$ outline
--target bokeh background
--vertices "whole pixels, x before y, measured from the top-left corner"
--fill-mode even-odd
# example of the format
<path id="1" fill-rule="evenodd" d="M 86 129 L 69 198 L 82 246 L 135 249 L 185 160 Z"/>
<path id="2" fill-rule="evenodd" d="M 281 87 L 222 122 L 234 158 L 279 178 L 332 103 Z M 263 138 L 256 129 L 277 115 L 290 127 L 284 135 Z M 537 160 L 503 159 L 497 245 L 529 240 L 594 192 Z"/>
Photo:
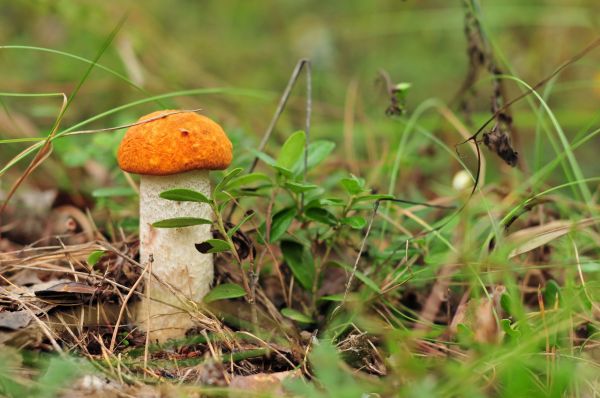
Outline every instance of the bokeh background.
<path id="1" fill-rule="evenodd" d="M 160 108 L 203 108 L 203 112 L 222 123 L 235 142 L 237 163 L 247 162 L 268 124 L 296 62 L 305 56 L 313 61 L 313 110 L 312 137 L 329 138 L 338 144 L 333 170 L 346 168 L 367 178 L 371 187 L 386 186 L 396 145 L 404 128 L 402 119 L 385 117 L 388 100 L 377 74 L 383 68 L 395 82 L 412 83 L 407 99 L 408 114 L 429 97 L 450 101 L 459 89 L 468 67 L 462 2 L 458 0 L 388 1 L 350 0 L 339 2 L 285 0 L 277 1 L 167 1 L 149 0 L 141 2 L 41 0 L 37 1 L 1 1 L 0 8 L 0 93 L 71 93 L 87 71 L 88 63 L 46 50 L 50 49 L 93 60 L 123 15 L 127 19 L 110 46 L 103 53 L 98 63 L 125 76 L 129 82 L 96 67 L 72 102 L 61 123 L 61 130 L 126 104 L 160 94 L 197 89 L 215 89 L 210 93 L 179 95 L 122 109 L 82 126 L 87 129 L 111 127 L 135 121 L 141 115 Z M 533 85 L 598 36 L 600 29 L 600 3 L 595 0 L 480 0 L 480 20 L 502 69 Z M 39 189 L 58 189 L 84 201 L 94 190 L 127 185 L 115 164 L 114 156 L 122 131 L 56 139 L 52 156 L 27 181 Z M 569 137 L 596 127 L 600 119 L 600 49 L 564 71 L 547 94 L 549 105 Z M 63 102 L 59 97 L 1 96 L 0 139 L 47 136 Z M 427 140 L 417 136 L 411 142 L 402 163 L 399 191 L 411 196 L 419 185 L 401 183 L 429 177 L 440 187 L 448 186 L 459 165 L 446 154 L 427 152 Z M 302 75 L 267 150 L 280 144 L 287 135 L 304 126 L 304 79 Z M 541 120 L 526 99 L 513 107 L 523 159 L 532 165 L 532 140 Z M 450 146 L 463 139 L 434 112 L 426 112 L 418 122 Z M 489 115 L 489 78 L 482 74 L 469 128 L 473 130 Z M 600 167 L 597 161 L 598 139 L 576 151 L 586 176 L 598 175 Z M 521 171 L 511 171 L 488 151 L 488 182 L 507 175 L 518 179 Z M 31 142 L 0 145 L 2 166 Z M 0 178 L 5 192 L 25 168 L 30 156 Z M 538 165 L 554 157 L 551 149 L 545 148 Z M 508 82 L 510 96 L 517 96 L 523 88 Z M 557 184 L 564 179 L 559 173 L 555 177 Z"/>

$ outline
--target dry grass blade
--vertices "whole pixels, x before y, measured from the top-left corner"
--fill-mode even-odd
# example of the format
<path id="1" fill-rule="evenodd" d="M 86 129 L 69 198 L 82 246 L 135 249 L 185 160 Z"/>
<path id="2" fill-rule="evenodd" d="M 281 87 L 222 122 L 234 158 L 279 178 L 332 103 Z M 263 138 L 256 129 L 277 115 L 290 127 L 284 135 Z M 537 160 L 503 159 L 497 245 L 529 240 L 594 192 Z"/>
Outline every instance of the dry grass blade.
<path id="1" fill-rule="evenodd" d="M 136 290 L 141 281 L 142 281 L 145 274 L 148 269 L 147 265 L 133 285 L 125 298 L 122 303 L 118 318 L 115 324 L 113 333 L 111 339 L 109 349 L 110 353 L 114 350 L 119 329 L 119 326 L 125 312 L 128 303 L 133 294 Z"/>
<path id="2" fill-rule="evenodd" d="M 553 221 L 547 224 L 523 229 L 512 234 L 507 237 L 507 242 L 518 246 L 510 252 L 509 259 L 522 254 L 531 251 L 565 235 L 572 231 L 582 229 L 598 223 L 600 220 L 596 218 L 588 218 L 575 222 L 564 220 Z"/>
<path id="3" fill-rule="evenodd" d="M 2 215 L 6 209 L 8 203 L 19 187 L 32 172 L 49 157 L 52 151 L 52 144 L 51 142 L 56 133 L 68 104 L 68 97 L 63 92 L 63 102 L 59 113 L 55 122 L 54 127 L 50 134 L 49 134 L 42 147 L 28 166 L 23 174 L 18 178 L 9 191 L 0 209 L 0 215 Z"/>

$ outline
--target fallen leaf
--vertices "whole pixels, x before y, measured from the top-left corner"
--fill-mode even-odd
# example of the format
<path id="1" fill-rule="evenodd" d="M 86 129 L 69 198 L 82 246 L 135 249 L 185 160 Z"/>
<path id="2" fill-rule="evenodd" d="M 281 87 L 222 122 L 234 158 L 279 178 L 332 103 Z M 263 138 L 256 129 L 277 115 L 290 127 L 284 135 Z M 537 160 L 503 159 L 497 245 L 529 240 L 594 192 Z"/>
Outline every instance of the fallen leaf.
<path id="1" fill-rule="evenodd" d="M 84 300 L 84 296 L 88 298 L 98 293 L 99 289 L 96 287 L 90 286 L 86 284 L 78 282 L 62 282 L 54 285 L 46 289 L 35 291 L 35 296 L 48 300 L 59 301 L 73 301 L 77 303 L 82 303 Z"/>
<path id="2" fill-rule="evenodd" d="M 32 314 L 28 311 L 24 310 L 18 311 L 4 311 L 0 312 L 0 328 L 12 330 L 17 330 L 28 326 L 33 318 Z"/>
<path id="3" fill-rule="evenodd" d="M 494 304 L 492 300 L 484 299 L 477 307 L 475 311 L 475 320 L 474 324 L 475 340 L 481 343 L 494 343 L 498 342 L 500 337 L 499 330 L 494 313 Z"/>

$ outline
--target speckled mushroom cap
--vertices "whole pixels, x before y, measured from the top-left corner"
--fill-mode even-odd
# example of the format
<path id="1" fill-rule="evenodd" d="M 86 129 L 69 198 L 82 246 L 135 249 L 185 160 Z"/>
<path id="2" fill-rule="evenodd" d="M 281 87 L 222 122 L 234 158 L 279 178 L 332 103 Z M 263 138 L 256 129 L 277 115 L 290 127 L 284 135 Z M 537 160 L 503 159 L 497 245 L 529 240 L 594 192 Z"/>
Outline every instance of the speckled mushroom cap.
<path id="1" fill-rule="evenodd" d="M 118 149 L 117 157 L 118 163 L 122 170 L 132 173 L 147 175 L 171 175 L 193 170 L 205 169 L 210 170 L 221 170 L 226 168 L 230 165 L 232 158 L 232 144 L 221 127 L 217 123 L 206 117 L 193 112 L 180 112 L 169 110 L 164 110 L 151 113 L 139 119 L 139 121 L 154 119 L 148 122 L 133 126 L 128 129 Z"/>

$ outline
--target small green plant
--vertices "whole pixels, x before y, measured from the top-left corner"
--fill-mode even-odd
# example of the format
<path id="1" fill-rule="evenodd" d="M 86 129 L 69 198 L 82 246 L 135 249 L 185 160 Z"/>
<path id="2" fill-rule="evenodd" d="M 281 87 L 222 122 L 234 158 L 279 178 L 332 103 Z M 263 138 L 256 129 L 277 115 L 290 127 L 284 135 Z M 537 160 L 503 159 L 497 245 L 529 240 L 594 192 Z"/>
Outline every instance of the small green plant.
<path id="1" fill-rule="evenodd" d="M 345 240 L 367 226 L 366 217 L 377 200 L 391 199 L 390 195 L 373 194 L 365 185 L 364 179 L 351 175 L 340 174 L 332 184 L 333 195 L 324 188 L 306 181 L 304 168 L 305 132 L 299 131 L 291 135 L 282 146 L 276 158 L 262 152 L 255 154 L 271 171 L 246 173 L 239 167 L 227 172 L 214 188 L 210 197 L 189 189 L 174 189 L 160 193 L 161 198 L 176 201 L 191 201 L 209 204 L 214 215 L 214 221 L 197 218 L 169 219 L 152 224 L 160 228 L 176 228 L 212 222 L 217 238 L 197 243 L 197 249 L 204 253 L 215 253 L 228 252 L 239 268 L 248 301 L 254 302 L 251 280 L 257 275 L 256 257 L 239 255 L 234 236 L 241 231 L 243 226 L 251 222 L 258 228 L 251 228 L 253 251 L 257 250 L 256 245 L 262 245 L 265 250 L 271 245 L 277 245 L 298 286 L 306 292 L 308 300 L 294 304 L 296 308 L 284 307 L 281 312 L 284 316 L 304 324 L 311 323 L 318 315 L 318 305 L 325 295 L 320 293 L 324 274 L 331 268 L 340 268 L 352 272 L 352 267 L 339 259 L 333 260 L 330 256 L 337 250 L 344 250 Z M 247 212 L 236 225 L 230 224 L 226 217 L 228 206 L 238 205 L 246 196 L 267 204 L 268 210 L 266 218 L 258 221 L 256 211 Z M 306 172 L 310 172 L 330 155 L 336 145 L 329 141 L 315 141 L 307 147 Z M 354 271 L 358 279 L 365 281 L 375 293 L 381 293 L 375 282 L 359 271 Z M 217 293 L 224 289 L 216 286 L 216 292 L 208 298 L 213 301 L 217 297 L 227 298 L 228 294 Z M 325 300 L 336 301 L 343 298 L 329 295 Z"/>

